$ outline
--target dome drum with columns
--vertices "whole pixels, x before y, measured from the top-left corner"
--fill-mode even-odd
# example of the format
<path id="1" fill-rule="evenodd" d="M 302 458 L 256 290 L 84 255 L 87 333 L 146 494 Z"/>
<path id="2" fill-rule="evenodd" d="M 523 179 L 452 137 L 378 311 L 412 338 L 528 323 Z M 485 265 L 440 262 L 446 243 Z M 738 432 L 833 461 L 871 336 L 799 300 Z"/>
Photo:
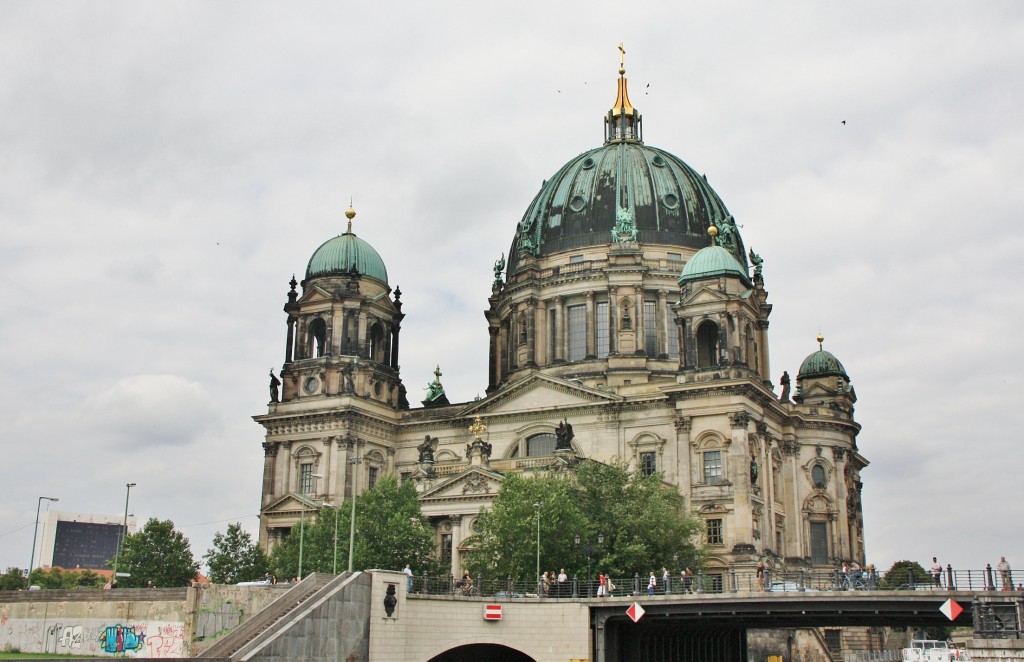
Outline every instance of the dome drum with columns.
<path id="1" fill-rule="evenodd" d="M 508 261 L 498 260 L 485 313 L 488 341 L 486 398 L 452 403 L 443 388 L 441 368 L 415 379 L 426 394 L 421 407 L 410 408 L 398 369 L 398 341 L 403 315 L 399 291 L 391 292 L 384 263 L 374 248 L 349 229 L 314 251 L 299 293 L 293 278 L 286 305 L 287 335 L 280 399 L 273 390 L 267 413 L 254 417 L 265 428 L 261 539 L 268 549 L 290 533 L 303 511 L 351 497 L 387 472 L 415 482 L 439 552 L 459 574 L 477 514 L 491 502 L 508 473 L 566 471 L 579 459 L 626 460 L 641 472 L 660 472 L 706 523 L 707 575 L 764 563 L 774 570 L 823 569 L 838 559 L 865 561 L 860 473 L 868 464 L 856 447 L 855 397 L 845 367 L 821 346 L 801 365 L 792 399 L 786 374 L 780 395 L 773 391 L 768 351 L 769 305 L 761 257 L 745 248 L 734 219 L 704 177 L 667 151 L 644 145 L 640 112 L 630 104 L 622 61 L 615 104 L 604 118 L 604 144 L 569 160 L 541 189 L 515 227 Z"/>

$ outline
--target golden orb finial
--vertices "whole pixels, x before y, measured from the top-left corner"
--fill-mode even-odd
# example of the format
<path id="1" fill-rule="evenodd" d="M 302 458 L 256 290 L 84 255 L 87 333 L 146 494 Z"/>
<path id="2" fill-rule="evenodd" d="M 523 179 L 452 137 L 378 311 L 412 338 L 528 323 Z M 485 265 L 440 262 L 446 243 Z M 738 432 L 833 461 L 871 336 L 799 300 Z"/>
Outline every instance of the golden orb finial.
<path id="1" fill-rule="evenodd" d="M 713 238 L 717 236 L 719 232 L 717 226 L 710 224 L 706 234 Z"/>
<path id="2" fill-rule="evenodd" d="M 817 335 L 816 339 L 819 344 L 819 350 L 823 350 L 823 345 L 824 336 L 819 332 L 818 337 Z"/>
<path id="3" fill-rule="evenodd" d="M 345 212 L 345 216 L 350 220 L 352 219 L 356 216 L 356 212 L 352 206 L 350 206 Z"/>

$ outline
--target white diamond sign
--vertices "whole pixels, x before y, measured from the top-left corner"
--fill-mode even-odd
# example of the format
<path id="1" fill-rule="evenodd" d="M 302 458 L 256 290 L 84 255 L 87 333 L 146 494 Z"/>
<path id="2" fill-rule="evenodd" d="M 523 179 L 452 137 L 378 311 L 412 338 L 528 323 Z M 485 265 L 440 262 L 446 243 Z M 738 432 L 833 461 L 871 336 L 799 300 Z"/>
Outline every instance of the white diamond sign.
<path id="1" fill-rule="evenodd" d="M 638 603 L 634 602 L 626 611 L 627 614 L 631 619 L 635 623 L 639 621 L 645 613 L 644 608 Z"/>
<path id="2" fill-rule="evenodd" d="M 963 612 L 963 608 L 953 599 L 947 599 L 947 601 L 943 603 L 939 610 L 951 621 L 953 621 Z"/>

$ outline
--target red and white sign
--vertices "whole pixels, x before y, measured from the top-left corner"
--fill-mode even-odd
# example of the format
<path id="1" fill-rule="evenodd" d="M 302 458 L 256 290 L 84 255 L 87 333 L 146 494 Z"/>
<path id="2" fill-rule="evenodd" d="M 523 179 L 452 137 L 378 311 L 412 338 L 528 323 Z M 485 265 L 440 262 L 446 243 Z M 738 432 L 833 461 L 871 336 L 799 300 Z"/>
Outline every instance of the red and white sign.
<path id="1" fill-rule="evenodd" d="M 944 614 L 950 621 L 954 621 L 963 612 L 963 608 L 953 599 L 948 599 L 940 608 L 940 612 Z"/>
<path id="2" fill-rule="evenodd" d="M 483 620 L 494 621 L 502 620 L 502 604 L 484 604 Z"/>
<path id="3" fill-rule="evenodd" d="M 634 602 L 626 611 L 627 614 L 634 623 L 638 622 L 642 617 L 645 613 L 644 608 L 638 603 Z"/>

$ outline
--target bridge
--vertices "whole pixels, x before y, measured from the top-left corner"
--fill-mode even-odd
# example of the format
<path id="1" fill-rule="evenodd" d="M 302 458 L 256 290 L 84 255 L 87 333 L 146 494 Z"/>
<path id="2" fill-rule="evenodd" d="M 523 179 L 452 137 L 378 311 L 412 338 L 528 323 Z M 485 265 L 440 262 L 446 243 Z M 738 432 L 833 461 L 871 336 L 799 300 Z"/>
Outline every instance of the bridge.
<path id="1" fill-rule="evenodd" d="M 852 626 L 910 626 L 926 628 L 951 624 L 939 607 L 952 598 L 964 609 L 952 625 L 973 627 L 977 638 L 1000 638 L 1016 657 L 1024 660 L 1024 642 L 1021 638 L 1024 593 L 977 589 L 759 592 L 750 590 L 641 596 L 539 598 L 518 593 L 480 597 L 447 591 L 443 594 L 407 593 L 407 578 L 400 572 L 376 570 L 343 575 L 312 575 L 296 586 L 167 589 L 77 592 L 47 591 L 0 595 L 0 613 L 6 621 L 0 645 L 7 631 L 24 633 L 15 643 L 30 653 L 34 632 L 53 632 L 53 647 L 38 651 L 90 653 L 87 645 L 103 627 L 116 625 L 145 636 L 146 646 L 133 657 L 198 657 L 222 661 L 303 659 L 319 662 L 345 660 L 457 662 L 482 659 L 513 662 L 583 661 L 604 662 L 664 662 L 742 660 L 780 654 L 786 662 L 799 658 L 798 637 L 818 636 L 816 628 Z M 636 623 L 626 613 L 635 602 L 646 611 Z M 150 644 L 180 634 L 177 649 Z M 74 644 L 70 631 L 79 632 L 80 651 L 62 649 Z M 203 619 L 216 615 L 218 631 L 211 632 Z M 216 605 L 249 607 L 226 612 Z M 211 599 L 227 591 L 223 600 Z"/>

